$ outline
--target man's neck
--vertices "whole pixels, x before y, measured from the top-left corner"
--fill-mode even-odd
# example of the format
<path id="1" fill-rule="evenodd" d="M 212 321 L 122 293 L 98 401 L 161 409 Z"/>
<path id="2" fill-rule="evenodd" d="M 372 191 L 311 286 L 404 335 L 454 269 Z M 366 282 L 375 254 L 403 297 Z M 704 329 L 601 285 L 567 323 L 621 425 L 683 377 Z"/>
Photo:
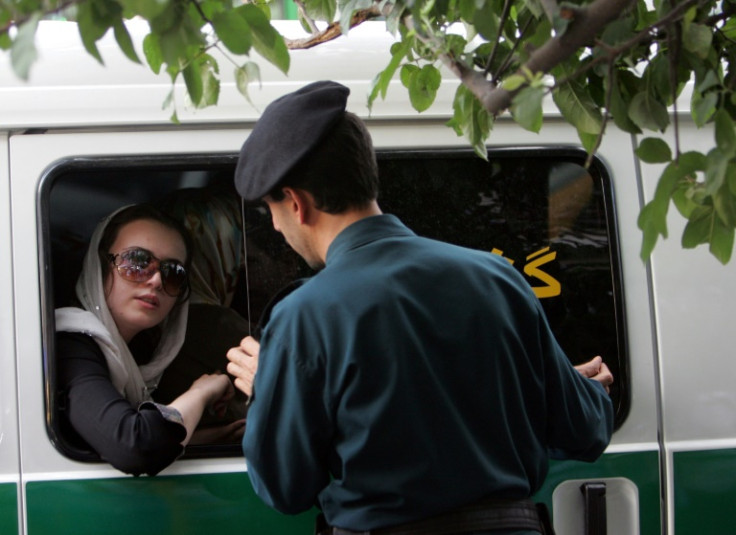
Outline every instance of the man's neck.
<path id="1" fill-rule="evenodd" d="M 335 214 L 320 213 L 319 231 L 317 235 L 318 244 L 317 242 L 318 251 L 323 261 L 325 261 L 328 248 L 340 232 L 349 226 L 356 222 L 369 217 L 382 214 L 380 207 L 376 201 L 372 201 L 368 206 L 358 209 L 351 209 L 343 213 Z"/>

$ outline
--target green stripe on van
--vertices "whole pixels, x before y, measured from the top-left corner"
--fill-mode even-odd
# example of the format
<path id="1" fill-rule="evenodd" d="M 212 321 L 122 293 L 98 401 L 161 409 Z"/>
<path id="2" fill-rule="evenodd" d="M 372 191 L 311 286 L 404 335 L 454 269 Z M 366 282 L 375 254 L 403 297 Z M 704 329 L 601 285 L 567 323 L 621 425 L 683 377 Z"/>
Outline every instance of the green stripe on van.
<path id="1" fill-rule="evenodd" d="M 576 479 L 588 479 L 593 481 L 599 478 L 623 477 L 632 481 L 637 487 L 639 495 L 639 509 L 640 531 L 642 535 L 661 533 L 660 510 L 658 454 L 655 450 L 642 452 L 605 454 L 594 463 L 588 463 L 577 461 L 551 461 L 548 476 L 543 486 L 533 499 L 537 501 L 544 501 L 552 511 L 552 494 L 557 486 L 567 480 Z M 698 531 L 685 531 L 682 533 L 695 533 Z"/>
<path id="2" fill-rule="evenodd" d="M 736 449 L 722 449 L 718 450 L 679 452 L 673 453 L 675 512 L 675 521 L 676 533 L 696 533 L 700 535 L 734 533 L 734 505 L 736 501 Z"/>
<path id="3" fill-rule="evenodd" d="M 255 494 L 245 473 L 218 474 L 85 480 L 45 481 L 27 483 L 28 535 L 72 535 L 125 534 L 134 533 L 138 535 L 187 534 L 312 535 L 315 510 L 296 516 L 282 515 L 265 506 Z M 559 484 L 569 479 L 592 479 L 610 477 L 626 477 L 638 486 L 640 505 L 640 530 L 642 534 L 660 533 L 658 457 L 657 452 L 607 454 L 594 463 L 559 461 L 552 462 L 547 480 L 535 498 L 552 506 L 552 493 Z"/>
<path id="4" fill-rule="evenodd" d="M 28 535 L 117 535 L 144 535 L 231 534 L 264 535 L 312 533 L 315 511 L 293 516 L 283 515 L 270 509 L 254 494 L 246 473 L 217 474 L 83 480 L 39 481 L 26 483 L 26 497 L 28 520 Z"/>
<path id="5" fill-rule="evenodd" d="M 14 483 L 4 483 L 0 485 L 0 534 L 6 534 L 10 535 L 19 533 L 18 522 L 17 485 Z"/>

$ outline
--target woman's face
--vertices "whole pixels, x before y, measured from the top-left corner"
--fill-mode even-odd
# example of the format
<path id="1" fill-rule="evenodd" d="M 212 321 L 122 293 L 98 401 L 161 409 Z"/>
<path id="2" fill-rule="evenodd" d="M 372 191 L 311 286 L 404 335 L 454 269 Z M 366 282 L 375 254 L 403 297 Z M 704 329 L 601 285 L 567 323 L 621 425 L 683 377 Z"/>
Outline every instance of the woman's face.
<path id="1" fill-rule="evenodd" d="M 169 295 L 162 288 L 161 272 L 156 269 L 150 278 L 143 282 L 132 282 L 122 278 L 111 261 L 104 283 L 104 287 L 107 305 L 123 339 L 128 342 L 137 334 L 143 330 L 156 326 L 164 320 L 176 303 L 178 297 Z M 177 260 L 183 264 L 186 259 L 186 248 L 183 240 L 178 232 L 156 221 L 150 220 L 137 220 L 126 224 L 120 228 L 116 239 L 110 247 L 109 253 L 115 255 L 134 247 L 139 247 L 150 251 L 158 260 Z"/>

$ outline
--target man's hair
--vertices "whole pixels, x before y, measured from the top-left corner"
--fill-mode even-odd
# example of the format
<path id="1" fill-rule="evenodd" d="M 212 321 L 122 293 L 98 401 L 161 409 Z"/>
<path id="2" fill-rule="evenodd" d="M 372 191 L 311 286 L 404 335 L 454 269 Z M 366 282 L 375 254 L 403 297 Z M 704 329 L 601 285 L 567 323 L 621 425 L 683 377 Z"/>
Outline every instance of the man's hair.
<path id="1" fill-rule="evenodd" d="M 316 208 L 329 214 L 338 214 L 352 208 L 362 208 L 377 199 L 379 186 L 378 169 L 375 153 L 370 135 L 363 121 L 353 113 L 346 112 L 337 124 L 316 147 L 289 172 L 268 195 L 277 202 L 284 198 L 282 187 L 290 187 L 305 190 L 314 197 Z"/>

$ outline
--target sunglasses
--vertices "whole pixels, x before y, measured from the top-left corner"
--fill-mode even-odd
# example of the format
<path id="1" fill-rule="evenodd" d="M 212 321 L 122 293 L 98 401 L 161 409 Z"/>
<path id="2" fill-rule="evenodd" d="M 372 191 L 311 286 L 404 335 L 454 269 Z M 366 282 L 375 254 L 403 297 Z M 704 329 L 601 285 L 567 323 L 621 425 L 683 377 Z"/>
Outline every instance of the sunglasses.
<path id="1" fill-rule="evenodd" d="M 148 281 L 158 270 L 161 274 L 162 288 L 169 296 L 176 297 L 185 292 L 188 287 L 188 277 L 185 267 L 178 260 L 161 260 L 155 257 L 150 251 L 138 247 L 134 247 L 117 254 L 108 254 L 108 258 L 123 279 L 132 282 L 139 283 Z"/>

